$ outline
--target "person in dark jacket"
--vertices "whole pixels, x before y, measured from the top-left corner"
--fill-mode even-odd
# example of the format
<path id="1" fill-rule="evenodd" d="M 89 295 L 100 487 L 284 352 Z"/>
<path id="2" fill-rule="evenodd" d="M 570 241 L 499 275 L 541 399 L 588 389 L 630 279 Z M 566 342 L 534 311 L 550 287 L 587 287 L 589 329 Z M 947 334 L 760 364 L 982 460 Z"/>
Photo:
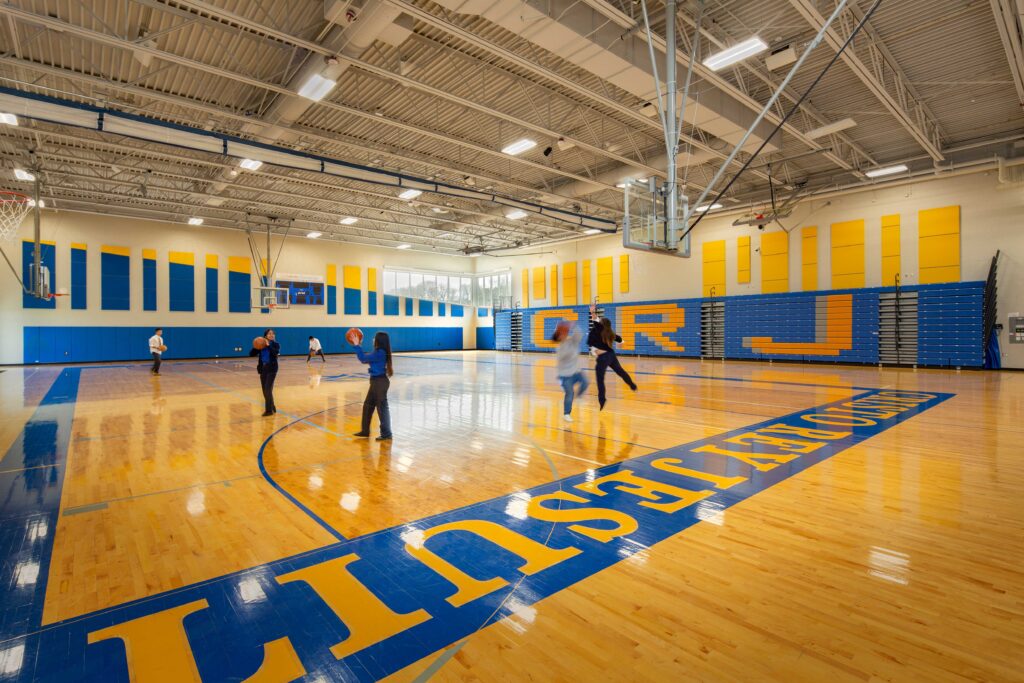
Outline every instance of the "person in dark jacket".
<path id="1" fill-rule="evenodd" d="M 279 367 L 278 362 L 278 357 L 280 353 L 280 344 L 276 342 L 274 330 L 267 328 L 262 338 L 257 338 L 257 342 L 262 348 L 255 347 L 250 350 L 249 355 L 258 357 L 257 370 L 261 379 L 261 385 L 265 401 L 265 410 L 263 417 L 271 416 L 277 413 L 273 393 L 273 389 Z M 259 342 L 258 339 L 264 339 L 265 344 Z"/>
<path id="2" fill-rule="evenodd" d="M 614 349 L 614 344 L 622 342 L 622 338 L 615 334 L 611 322 L 608 318 L 601 318 L 599 322 L 593 323 L 586 343 L 597 352 L 596 371 L 596 379 L 600 409 L 603 409 L 606 402 L 605 373 L 609 367 L 635 392 L 638 388 L 627 371 L 620 364 Z"/>
<path id="3" fill-rule="evenodd" d="M 388 441 L 392 439 L 391 423 L 387 395 L 390 384 L 390 378 L 393 374 L 391 345 L 389 336 L 386 332 L 380 331 L 375 334 L 373 341 L 374 350 L 370 353 L 365 353 L 359 344 L 351 344 L 360 361 L 369 365 L 370 386 L 363 405 L 361 430 L 353 436 L 360 437 L 370 437 L 370 425 L 375 409 L 378 414 L 380 422 L 380 435 L 376 441 Z"/>

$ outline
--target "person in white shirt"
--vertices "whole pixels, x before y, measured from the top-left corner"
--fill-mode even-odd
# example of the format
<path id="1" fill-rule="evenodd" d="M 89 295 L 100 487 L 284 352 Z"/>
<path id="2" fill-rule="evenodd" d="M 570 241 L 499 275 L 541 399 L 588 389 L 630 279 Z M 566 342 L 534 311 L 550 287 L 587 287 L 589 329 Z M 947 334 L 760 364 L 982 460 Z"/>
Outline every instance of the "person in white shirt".
<path id="1" fill-rule="evenodd" d="M 319 355 L 324 363 L 326 363 L 326 361 L 321 344 L 317 338 L 313 336 L 309 336 L 309 349 L 307 359 L 307 364 L 314 355 Z"/>
<path id="2" fill-rule="evenodd" d="M 165 349 L 164 343 L 162 337 L 162 328 L 156 328 L 153 335 L 149 340 L 149 348 L 154 362 L 150 372 L 155 375 L 160 375 L 159 370 L 161 363 L 162 353 Z"/>

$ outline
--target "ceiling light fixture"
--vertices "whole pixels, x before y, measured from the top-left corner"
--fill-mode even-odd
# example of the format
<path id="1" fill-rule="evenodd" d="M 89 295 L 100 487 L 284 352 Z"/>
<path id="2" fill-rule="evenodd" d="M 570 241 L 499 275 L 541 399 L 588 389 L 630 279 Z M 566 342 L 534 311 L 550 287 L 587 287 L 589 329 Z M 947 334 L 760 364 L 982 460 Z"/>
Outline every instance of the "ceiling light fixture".
<path id="1" fill-rule="evenodd" d="M 703 205 L 695 207 L 695 212 L 705 212 L 711 210 L 715 210 L 723 208 L 723 205 L 719 203 L 714 203 L 710 205 Z"/>
<path id="2" fill-rule="evenodd" d="M 350 225 L 355 224 L 359 219 L 355 217 L 345 217 L 338 222 L 344 225 Z"/>
<path id="3" fill-rule="evenodd" d="M 16 115 L 9 113 L 4 112 L 0 112 L 0 124 L 15 126 L 19 126 Z"/>
<path id="4" fill-rule="evenodd" d="M 592 228 L 584 231 L 584 234 L 588 235 L 592 235 L 597 234 L 602 232 L 601 230 Z"/>
<path id="5" fill-rule="evenodd" d="M 407 189 L 398 195 L 400 199 L 406 200 L 410 200 L 415 198 L 421 195 L 422 191 L 415 189 Z"/>
<path id="6" fill-rule="evenodd" d="M 513 220 L 518 220 L 526 217 L 528 214 L 527 212 L 522 210 L 516 209 L 506 214 L 506 218 Z"/>
<path id="7" fill-rule="evenodd" d="M 509 155 L 517 155 L 535 147 L 537 143 L 532 140 L 524 138 L 516 141 L 502 148 L 502 152 Z"/>
<path id="8" fill-rule="evenodd" d="M 203 224 L 204 219 L 200 217 L 192 217 L 188 219 L 188 224 L 194 226 L 198 226 Z"/>
<path id="9" fill-rule="evenodd" d="M 805 137 L 813 140 L 846 130 L 857 125 L 856 121 L 851 118 L 846 118 L 835 122 L 819 127 L 805 133 Z"/>
<path id="10" fill-rule="evenodd" d="M 35 181 L 36 177 L 35 175 L 26 171 L 22 169 L 14 169 L 14 175 L 17 180 L 26 181 Z"/>
<path id="11" fill-rule="evenodd" d="M 309 78 L 298 90 L 299 95 L 313 101 L 319 101 L 324 97 L 337 85 L 336 81 L 325 78 L 319 74 L 313 74 Z"/>
<path id="12" fill-rule="evenodd" d="M 243 159 L 239 164 L 240 167 L 247 170 L 254 171 L 258 170 L 262 166 L 263 162 L 258 160 L 248 159 Z"/>
<path id="13" fill-rule="evenodd" d="M 869 178 L 875 178 L 887 176 L 903 172 L 908 170 L 907 165 L 903 164 L 893 166 L 873 169 L 865 172 L 865 175 Z"/>
<path id="14" fill-rule="evenodd" d="M 398 249 L 409 249 L 411 245 L 407 244 L 402 244 L 395 247 Z"/>
<path id="15" fill-rule="evenodd" d="M 445 214 L 449 212 L 445 209 L 440 207 L 432 207 L 431 209 L 434 213 L 441 214 Z"/>
<path id="16" fill-rule="evenodd" d="M 703 61 L 704 65 L 715 72 L 766 50 L 768 46 L 763 40 L 755 36 L 710 56 Z"/>
<path id="17" fill-rule="evenodd" d="M 314 231 L 310 231 L 312 232 L 307 233 L 306 237 L 310 239 L 316 239 L 321 237 L 322 236 L 322 232 Z"/>

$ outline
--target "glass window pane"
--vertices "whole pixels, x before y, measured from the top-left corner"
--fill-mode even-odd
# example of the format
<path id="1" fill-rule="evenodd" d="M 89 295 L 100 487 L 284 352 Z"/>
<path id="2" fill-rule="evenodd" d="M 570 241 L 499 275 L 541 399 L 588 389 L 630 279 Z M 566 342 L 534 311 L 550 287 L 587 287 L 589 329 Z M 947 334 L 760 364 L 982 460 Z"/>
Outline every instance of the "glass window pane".
<path id="1" fill-rule="evenodd" d="M 394 294 L 396 287 L 396 272 L 384 270 L 384 294 Z"/>
<path id="2" fill-rule="evenodd" d="M 409 296 L 410 292 L 410 274 L 406 272 L 399 272 L 397 275 L 397 284 L 396 293 L 401 296 Z"/>

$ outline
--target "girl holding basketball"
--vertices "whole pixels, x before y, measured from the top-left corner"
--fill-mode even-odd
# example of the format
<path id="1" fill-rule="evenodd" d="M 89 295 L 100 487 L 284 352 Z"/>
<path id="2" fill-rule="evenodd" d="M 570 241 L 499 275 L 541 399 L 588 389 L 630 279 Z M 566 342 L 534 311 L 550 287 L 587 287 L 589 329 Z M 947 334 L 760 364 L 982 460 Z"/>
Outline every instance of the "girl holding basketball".
<path id="1" fill-rule="evenodd" d="M 568 323 L 562 320 L 556 327 L 551 340 L 560 344 L 556 350 L 557 373 L 564 392 L 563 411 L 563 421 L 572 422 L 571 412 L 573 403 L 574 395 L 579 396 L 585 392 L 589 384 L 586 378 L 580 370 L 580 344 L 583 336 L 574 323 Z"/>
<path id="2" fill-rule="evenodd" d="M 261 385 L 265 401 L 265 410 L 263 417 L 271 416 L 277 413 L 273 393 L 273 389 L 278 371 L 278 357 L 280 353 L 280 345 L 275 339 L 275 333 L 273 329 L 267 329 L 262 337 L 255 338 L 249 355 L 258 357 L 257 370 L 261 379 Z"/>
<path id="3" fill-rule="evenodd" d="M 603 409 L 606 402 L 606 392 L 604 380 L 607 369 L 611 368 L 634 392 L 638 388 L 627 371 L 621 367 L 614 349 L 614 344 L 623 342 L 621 338 L 614 332 L 611 322 L 608 318 L 601 318 L 599 322 L 593 325 L 588 337 L 588 345 L 594 349 L 597 354 L 596 368 L 596 377 L 600 409 Z M 596 313 L 596 306 L 591 305 L 591 314 Z"/>
<path id="4" fill-rule="evenodd" d="M 353 436 L 360 437 L 370 437 L 370 425 L 375 409 L 378 414 L 380 425 L 380 435 L 376 441 L 390 441 L 392 437 L 390 414 L 387 397 L 390 384 L 390 378 L 393 374 L 391 345 L 389 335 L 382 331 L 376 333 L 373 340 L 373 351 L 369 353 L 364 352 L 361 346 L 362 334 L 358 329 L 352 329 L 345 335 L 360 361 L 369 365 L 370 385 L 363 406 L 361 430 Z"/>

